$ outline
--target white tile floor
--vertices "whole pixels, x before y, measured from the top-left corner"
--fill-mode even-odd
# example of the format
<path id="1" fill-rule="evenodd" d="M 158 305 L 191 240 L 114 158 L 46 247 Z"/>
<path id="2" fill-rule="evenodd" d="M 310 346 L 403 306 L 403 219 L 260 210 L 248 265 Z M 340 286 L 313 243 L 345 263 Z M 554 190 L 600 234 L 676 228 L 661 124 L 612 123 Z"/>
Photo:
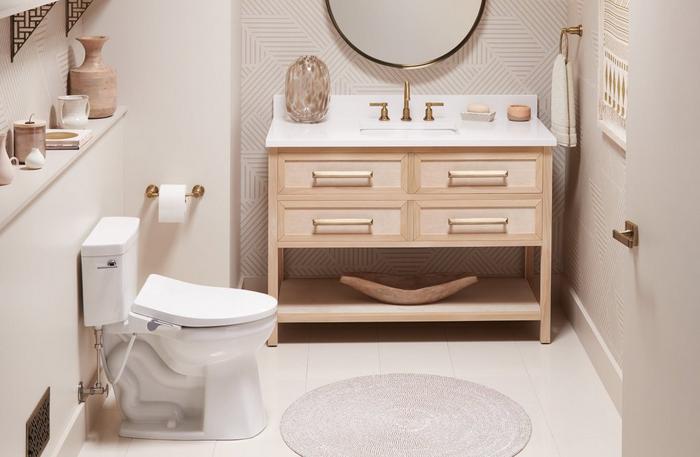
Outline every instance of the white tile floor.
<path id="1" fill-rule="evenodd" d="M 510 323 L 469 324 L 349 325 L 295 326 L 281 329 L 283 342 L 278 348 L 263 348 L 259 353 L 260 368 L 266 404 L 269 412 L 269 426 L 262 434 L 251 440 L 239 442 L 203 442 L 189 443 L 124 439 L 117 436 L 119 414 L 113 403 L 105 410 L 79 457 L 139 457 L 143 456 L 202 457 L 295 456 L 285 446 L 279 434 L 279 420 L 285 409 L 304 392 L 328 383 L 355 376 L 397 372 L 430 373 L 468 379 L 494 388 L 512 397 L 526 409 L 532 419 L 533 433 L 530 443 L 518 457 L 620 457 L 621 420 L 570 325 L 559 316 L 555 319 L 556 339 L 552 345 L 543 346 L 536 341 L 537 329 L 530 324 Z"/>

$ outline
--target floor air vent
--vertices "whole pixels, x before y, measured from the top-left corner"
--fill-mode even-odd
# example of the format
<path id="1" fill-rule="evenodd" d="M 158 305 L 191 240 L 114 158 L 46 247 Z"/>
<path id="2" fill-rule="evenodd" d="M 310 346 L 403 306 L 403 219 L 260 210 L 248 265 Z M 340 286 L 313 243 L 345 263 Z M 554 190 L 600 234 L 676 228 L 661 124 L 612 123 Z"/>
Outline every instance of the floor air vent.
<path id="1" fill-rule="evenodd" d="M 26 423 L 26 457 L 39 457 L 45 449 L 50 437 L 50 388 L 47 389 Z"/>

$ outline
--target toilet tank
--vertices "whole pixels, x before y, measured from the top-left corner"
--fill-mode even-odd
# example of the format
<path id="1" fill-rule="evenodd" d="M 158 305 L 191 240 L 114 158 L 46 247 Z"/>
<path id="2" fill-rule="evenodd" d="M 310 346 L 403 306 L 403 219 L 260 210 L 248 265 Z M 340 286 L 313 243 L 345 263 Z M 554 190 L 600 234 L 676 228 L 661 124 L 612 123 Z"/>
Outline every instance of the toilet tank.
<path id="1" fill-rule="evenodd" d="M 139 218 L 107 217 L 99 221 L 81 247 L 83 299 L 84 325 L 92 327 L 98 327 L 126 320 L 137 293 L 138 253 L 138 240 Z"/>

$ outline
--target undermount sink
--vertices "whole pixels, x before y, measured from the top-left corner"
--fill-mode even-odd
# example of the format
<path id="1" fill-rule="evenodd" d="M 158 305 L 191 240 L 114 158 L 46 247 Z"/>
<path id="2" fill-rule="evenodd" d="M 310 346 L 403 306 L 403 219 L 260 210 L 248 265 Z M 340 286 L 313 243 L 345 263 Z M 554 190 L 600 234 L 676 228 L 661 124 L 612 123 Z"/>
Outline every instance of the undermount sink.
<path id="1" fill-rule="evenodd" d="M 397 134 L 407 134 L 423 136 L 444 135 L 452 135 L 457 134 L 459 127 L 458 121 L 444 120 L 438 120 L 429 122 L 420 120 L 411 122 L 395 121 L 363 120 L 360 124 L 360 132 L 363 134 L 378 134 L 382 135 Z"/>

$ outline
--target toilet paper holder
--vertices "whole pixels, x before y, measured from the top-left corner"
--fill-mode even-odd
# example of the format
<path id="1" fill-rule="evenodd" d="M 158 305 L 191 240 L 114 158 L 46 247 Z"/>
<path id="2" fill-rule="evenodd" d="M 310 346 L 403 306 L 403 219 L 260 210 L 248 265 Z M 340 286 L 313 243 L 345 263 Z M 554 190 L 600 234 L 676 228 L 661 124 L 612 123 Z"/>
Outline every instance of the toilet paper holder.
<path id="1" fill-rule="evenodd" d="M 186 196 L 188 198 L 195 198 L 199 199 L 203 197 L 205 193 L 205 188 L 201 185 L 195 185 L 190 193 L 187 193 Z M 151 184 L 147 187 L 145 192 L 145 196 L 150 199 L 159 198 L 159 186 Z"/>

